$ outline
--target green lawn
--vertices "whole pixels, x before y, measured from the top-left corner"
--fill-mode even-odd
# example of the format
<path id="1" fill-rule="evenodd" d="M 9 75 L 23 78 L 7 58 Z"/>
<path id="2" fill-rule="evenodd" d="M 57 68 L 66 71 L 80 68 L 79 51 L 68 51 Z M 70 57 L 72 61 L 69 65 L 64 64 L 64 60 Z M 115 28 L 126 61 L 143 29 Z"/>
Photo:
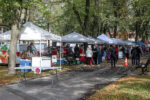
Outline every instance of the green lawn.
<path id="1" fill-rule="evenodd" d="M 122 78 L 118 81 L 111 84 L 103 89 L 98 91 L 92 96 L 87 100 L 150 100 L 150 76 L 146 75 L 142 76 L 130 76 L 123 78 Z"/>
<path id="2" fill-rule="evenodd" d="M 119 80 L 109 85 L 102 89 L 97 91 L 95 94 L 88 98 L 88 100 L 150 100 L 150 75 L 140 75 L 136 76 L 130 76 L 122 78 Z M 150 72 L 150 64 L 148 67 L 148 72 Z M 140 71 L 141 73 L 141 69 L 138 69 L 135 71 L 139 72 Z"/>

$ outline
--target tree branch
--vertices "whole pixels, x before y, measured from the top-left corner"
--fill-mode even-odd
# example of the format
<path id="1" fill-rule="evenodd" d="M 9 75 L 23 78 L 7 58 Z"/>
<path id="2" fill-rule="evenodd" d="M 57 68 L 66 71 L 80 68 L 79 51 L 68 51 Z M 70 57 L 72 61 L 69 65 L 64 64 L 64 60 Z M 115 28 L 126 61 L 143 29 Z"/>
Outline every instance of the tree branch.
<path id="1" fill-rule="evenodd" d="M 84 29 L 84 27 L 79 13 L 76 8 L 76 6 L 73 2 L 73 10 L 76 16 L 79 23 L 82 28 L 83 31 Z"/>

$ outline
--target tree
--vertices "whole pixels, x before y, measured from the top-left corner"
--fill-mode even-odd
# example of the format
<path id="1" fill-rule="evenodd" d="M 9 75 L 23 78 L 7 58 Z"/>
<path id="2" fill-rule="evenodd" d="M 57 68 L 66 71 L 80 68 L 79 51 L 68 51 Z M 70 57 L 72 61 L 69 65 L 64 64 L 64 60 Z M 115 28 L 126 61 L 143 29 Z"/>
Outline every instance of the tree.
<path id="1" fill-rule="evenodd" d="M 132 13 L 132 19 L 133 17 L 132 21 L 134 26 L 135 26 L 134 29 L 136 33 L 134 34 L 136 35 L 135 38 L 136 41 L 139 41 L 140 37 L 141 37 L 143 41 L 145 40 L 148 33 L 148 25 L 150 21 L 150 4 L 149 0 L 131 0 L 131 4 L 132 8 L 131 7 Z"/>
<path id="2" fill-rule="evenodd" d="M 123 37 L 126 34 L 128 34 L 128 30 L 136 31 L 136 27 L 132 27 L 136 25 L 136 21 L 140 19 L 141 20 L 138 26 L 138 32 L 137 30 L 138 37 L 146 38 L 146 37 L 148 33 L 148 28 L 147 24 L 149 21 L 150 10 L 148 9 L 150 8 L 149 4 L 149 0 L 54 0 L 51 4 L 50 9 L 53 9 L 53 13 L 42 22 L 46 23 L 46 22 L 50 23 L 51 29 L 54 33 L 61 34 L 67 34 L 72 32 L 75 31 L 85 35 L 90 35 L 96 37 L 102 33 L 109 33 L 111 37 L 115 37 L 119 35 Z M 144 8 L 144 10 L 139 11 L 145 13 L 142 15 L 137 14 L 137 16 L 141 16 L 136 18 L 136 10 L 140 8 L 140 9 Z M 137 4 L 139 5 L 133 5 L 137 2 L 141 2 Z M 110 33 L 115 33 L 113 34 Z M 126 39 L 128 38 L 127 36 Z"/>
<path id="3" fill-rule="evenodd" d="M 9 59 L 8 68 L 9 66 L 8 70 L 8 74 L 15 74 L 16 61 L 15 57 L 16 59 L 16 54 L 17 42 L 19 38 L 19 34 L 23 24 L 27 21 L 28 21 L 29 15 L 29 10 L 32 6 L 33 5 L 37 7 L 35 8 L 43 8 L 43 4 L 42 4 L 41 0 L 1 0 L 0 3 L 2 5 L 0 9 L 0 11 L 1 11 L 3 15 L 2 19 L 4 23 L 8 23 L 11 27 L 11 37 L 10 46 Z"/>

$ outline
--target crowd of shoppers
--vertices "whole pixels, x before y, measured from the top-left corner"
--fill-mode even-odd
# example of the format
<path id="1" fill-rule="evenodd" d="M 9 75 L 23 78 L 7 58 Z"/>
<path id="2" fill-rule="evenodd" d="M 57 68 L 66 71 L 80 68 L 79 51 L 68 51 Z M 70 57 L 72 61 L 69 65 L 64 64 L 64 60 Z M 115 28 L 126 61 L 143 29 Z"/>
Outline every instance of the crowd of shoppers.
<path id="1" fill-rule="evenodd" d="M 118 57 L 120 56 L 120 52 L 122 52 L 122 58 L 131 58 L 132 60 L 132 65 L 136 65 L 140 63 L 140 59 L 143 53 L 143 51 L 146 49 L 142 46 L 143 47 L 137 46 L 119 46 L 115 45 L 117 46 L 111 45 L 101 45 L 95 44 L 91 45 L 87 45 L 86 49 L 85 46 L 80 44 L 81 45 L 77 44 L 76 45 L 74 48 L 71 48 L 68 44 L 64 50 L 64 57 L 66 57 L 68 61 L 69 58 L 73 60 L 80 60 L 79 58 L 83 58 L 85 59 L 80 61 L 82 61 L 87 64 L 90 64 L 92 61 L 92 64 L 98 65 L 102 63 L 105 59 L 108 63 L 111 63 L 111 67 L 113 68 L 116 67 L 116 64 L 119 58 Z M 84 56 L 86 57 L 83 57 Z"/>

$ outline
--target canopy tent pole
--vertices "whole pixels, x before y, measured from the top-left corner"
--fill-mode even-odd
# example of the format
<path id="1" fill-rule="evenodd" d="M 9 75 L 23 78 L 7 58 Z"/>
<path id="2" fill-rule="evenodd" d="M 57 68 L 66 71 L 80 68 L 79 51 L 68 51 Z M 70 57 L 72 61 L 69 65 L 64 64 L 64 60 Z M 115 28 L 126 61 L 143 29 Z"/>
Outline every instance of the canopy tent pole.
<path id="1" fill-rule="evenodd" d="M 43 37 L 41 36 L 41 38 L 40 38 L 40 69 L 41 69 L 42 57 L 41 57 L 41 38 Z M 42 34 L 41 34 L 42 35 Z"/>
<path id="2" fill-rule="evenodd" d="M 60 68 L 61 66 L 61 38 L 60 40 Z"/>

